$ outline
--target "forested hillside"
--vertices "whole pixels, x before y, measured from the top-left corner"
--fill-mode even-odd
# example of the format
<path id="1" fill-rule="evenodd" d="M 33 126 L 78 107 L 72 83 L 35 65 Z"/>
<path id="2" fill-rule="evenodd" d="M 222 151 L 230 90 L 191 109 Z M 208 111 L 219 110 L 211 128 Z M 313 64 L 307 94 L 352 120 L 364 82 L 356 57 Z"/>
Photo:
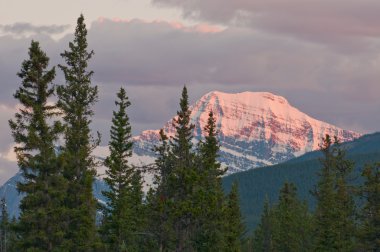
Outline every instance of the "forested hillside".
<path id="1" fill-rule="evenodd" d="M 314 188 L 318 181 L 317 174 L 321 168 L 321 163 L 319 159 L 323 156 L 320 151 L 313 151 L 302 156 L 277 165 L 258 168 L 234 174 L 223 178 L 224 189 L 229 190 L 233 182 L 237 181 L 239 185 L 241 208 L 244 217 L 249 231 L 258 224 L 263 207 L 266 195 L 271 203 L 276 202 L 281 188 L 285 182 L 293 182 L 297 187 L 299 197 L 307 201 L 312 209 L 315 207 L 315 201 L 310 192 Z M 342 144 L 342 148 L 347 150 L 347 158 L 355 162 L 355 168 L 352 177 L 352 183 L 356 184 L 360 183 L 362 179 L 360 175 L 365 165 L 371 163 L 380 161 L 380 133 L 373 133 L 375 134 L 366 135 L 354 141 Z"/>

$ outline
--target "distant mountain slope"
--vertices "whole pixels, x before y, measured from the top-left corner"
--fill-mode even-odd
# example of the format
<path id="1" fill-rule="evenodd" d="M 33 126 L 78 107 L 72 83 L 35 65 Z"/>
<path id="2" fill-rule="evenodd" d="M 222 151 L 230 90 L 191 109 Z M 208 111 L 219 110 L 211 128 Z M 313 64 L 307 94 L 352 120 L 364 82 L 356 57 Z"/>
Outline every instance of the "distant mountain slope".
<path id="1" fill-rule="evenodd" d="M 4 185 L 0 187 L 0 199 L 5 198 L 7 206 L 8 211 L 11 217 L 15 216 L 19 216 L 20 212 L 19 206 L 20 202 L 23 197 L 24 196 L 17 191 L 17 184 L 23 180 L 22 174 L 23 173 L 19 172 L 7 181 Z M 106 183 L 100 179 L 96 179 L 93 185 L 93 193 L 96 199 L 101 203 L 106 201 L 105 197 L 100 193 L 107 188 Z"/>
<path id="2" fill-rule="evenodd" d="M 255 169 L 230 175 L 223 179 L 224 188 L 228 191 L 233 181 L 239 182 L 239 188 L 241 199 L 241 205 L 242 211 L 249 229 L 257 225 L 259 221 L 265 197 L 268 196 L 269 200 L 273 203 L 277 201 L 279 190 L 286 181 L 295 183 L 298 189 L 298 194 L 302 199 L 307 200 L 312 209 L 316 204 L 310 193 L 314 188 L 318 180 L 317 173 L 321 167 L 319 159 L 323 155 L 318 151 L 314 151 L 299 157 L 280 164 Z M 380 162 L 380 132 L 374 134 L 366 135 L 354 141 L 342 144 L 342 146 L 347 152 L 347 157 L 355 162 L 355 170 L 353 176 L 353 183 L 359 183 L 361 180 L 360 173 L 366 163 Z"/>
<path id="3" fill-rule="evenodd" d="M 191 108 L 191 122 L 195 125 L 194 134 L 196 143 L 202 138 L 203 129 L 207 121 L 208 114 L 211 109 L 216 118 L 219 139 L 221 147 L 220 152 L 220 161 L 229 168 L 228 173 L 247 170 L 252 168 L 275 164 L 286 161 L 310 151 L 317 150 L 324 134 L 336 135 L 344 142 L 357 138 L 361 135 L 352 131 L 342 129 L 327 123 L 314 119 L 295 108 L 283 97 L 265 92 L 247 92 L 232 94 L 214 91 L 202 96 Z M 134 150 L 135 154 L 143 156 L 153 156 L 152 147 L 158 143 L 159 135 L 159 130 L 149 130 L 134 138 L 135 143 Z M 175 130 L 172 125 L 172 119 L 163 126 L 164 130 L 168 136 L 174 135 Z"/>
<path id="4" fill-rule="evenodd" d="M 17 190 L 17 183 L 23 181 L 22 173 L 18 172 L 16 175 L 11 178 L 0 187 L 0 199 L 5 198 L 7 207 L 7 209 L 11 217 L 15 216 L 19 216 L 20 212 L 19 205 L 22 197 Z"/>

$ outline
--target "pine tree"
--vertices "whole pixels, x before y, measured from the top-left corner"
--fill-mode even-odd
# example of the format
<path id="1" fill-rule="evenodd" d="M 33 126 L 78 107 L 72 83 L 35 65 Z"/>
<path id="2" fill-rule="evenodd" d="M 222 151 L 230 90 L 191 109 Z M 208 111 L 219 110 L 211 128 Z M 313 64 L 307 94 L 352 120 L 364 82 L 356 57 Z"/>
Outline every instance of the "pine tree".
<path id="1" fill-rule="evenodd" d="M 197 216 L 196 245 L 197 251 L 221 251 L 225 248 L 224 239 L 223 227 L 224 217 L 223 213 L 224 195 L 221 180 L 221 176 L 225 173 L 226 169 L 221 169 L 221 164 L 217 161 L 219 149 L 219 145 L 217 140 L 216 121 L 212 111 L 210 111 L 207 123 L 204 129 L 205 141 L 199 144 L 199 153 L 197 158 L 199 158 L 198 168 L 199 180 L 197 184 L 196 191 L 197 198 L 196 199 L 199 210 Z"/>
<path id="2" fill-rule="evenodd" d="M 54 95 L 54 89 L 51 84 L 55 76 L 55 68 L 47 70 L 49 59 L 41 49 L 38 42 L 32 41 L 29 50 L 29 58 L 22 63 L 22 67 L 18 75 L 22 80 L 22 85 L 16 92 L 14 96 L 18 99 L 23 107 L 15 116 L 15 121 L 11 120 L 9 122 L 16 145 L 15 149 L 19 166 L 26 181 L 18 184 L 18 190 L 26 194 L 20 204 L 21 214 L 17 228 L 20 238 L 18 242 L 19 250 L 42 251 L 52 251 L 59 248 L 62 244 L 64 223 L 61 218 L 63 211 L 62 206 L 66 184 L 60 167 L 54 145 L 62 129 L 61 125 L 58 121 L 54 121 L 54 117 L 57 116 L 56 107 L 48 104 L 48 99 Z"/>
<path id="3" fill-rule="evenodd" d="M 194 161 L 195 155 L 192 149 L 192 142 L 194 125 L 190 123 L 190 112 L 189 108 L 187 88 L 183 87 L 182 96 L 180 100 L 180 111 L 177 112 L 177 116 L 174 120 L 173 125 L 175 129 L 175 135 L 170 142 L 170 158 L 173 166 L 168 181 L 169 195 L 170 218 L 173 218 L 172 222 L 176 236 L 175 242 L 176 244 L 176 251 L 183 251 L 192 250 L 193 248 L 192 240 L 194 239 L 194 228 L 196 213 L 196 206 L 194 206 L 194 187 L 197 181 L 197 176 L 198 176 Z"/>
<path id="4" fill-rule="evenodd" d="M 363 185 L 360 188 L 360 194 L 364 201 L 364 206 L 359 214 L 361 222 L 358 237 L 359 241 L 359 245 L 358 247 L 359 251 L 380 251 L 380 163 L 372 165 L 368 165 L 364 170 L 362 174 L 365 180 Z"/>
<path id="5" fill-rule="evenodd" d="M 336 195 L 337 209 L 339 217 L 338 227 L 339 233 L 339 239 L 337 243 L 338 247 L 346 251 L 351 251 L 355 248 L 356 239 L 355 241 L 357 229 L 356 222 L 357 211 L 356 213 L 356 207 L 354 199 L 355 190 L 354 186 L 349 183 L 353 180 L 352 176 L 352 172 L 354 167 L 354 163 L 346 158 L 346 152 L 341 148 L 340 144 L 336 139 L 336 147 L 337 149 L 335 158 L 336 162 Z"/>
<path id="6" fill-rule="evenodd" d="M 240 208 L 239 201 L 238 184 L 235 182 L 232 186 L 232 188 L 229 194 L 224 211 L 225 217 L 225 233 L 226 251 L 236 252 L 241 250 L 241 243 L 243 236 L 245 232 L 245 227 L 243 222 L 241 213 Z"/>
<path id="7" fill-rule="evenodd" d="M 128 163 L 128 159 L 132 156 L 132 149 L 131 128 L 126 110 L 131 105 L 124 89 L 122 87 L 117 95 L 118 99 L 115 103 L 119 110 L 113 112 L 112 126 L 110 131 L 111 139 L 109 143 L 110 155 L 105 159 L 106 173 L 107 177 L 104 179 L 109 186 L 109 190 L 102 193 L 107 199 L 107 205 L 104 212 L 104 218 L 102 230 L 105 240 L 109 245 L 109 249 L 113 251 L 135 251 L 139 250 L 139 244 L 141 244 L 140 236 L 142 231 L 144 219 L 143 211 L 144 211 L 142 200 L 143 196 L 141 176 L 139 171 Z"/>
<path id="8" fill-rule="evenodd" d="M 175 246 L 175 239 L 176 237 L 172 223 L 173 218 L 170 214 L 170 210 L 173 205 L 169 199 L 172 194 L 169 185 L 169 180 L 172 175 L 172 163 L 169 157 L 169 152 L 170 150 L 168 138 L 162 128 L 160 131 L 160 144 L 153 149 L 156 153 L 154 182 L 156 189 L 151 188 L 147 195 L 148 214 L 149 224 L 147 230 L 151 237 L 152 243 L 150 243 L 152 250 L 165 251 L 174 250 Z"/>
<path id="9" fill-rule="evenodd" d="M 354 221 L 355 213 L 352 187 L 348 183 L 349 176 L 354 164 L 345 158 L 345 153 L 341 148 L 336 137 L 334 146 L 331 139 L 328 134 L 320 148 L 325 157 L 321 161 L 323 165 L 321 172 L 319 181 L 314 195 L 317 200 L 317 206 L 315 214 L 315 243 L 315 251 L 349 251 L 353 249 L 354 243 L 353 239 L 355 234 L 355 228 Z"/>
<path id="10" fill-rule="evenodd" d="M 63 113 L 63 118 L 65 125 L 65 146 L 62 151 L 62 157 L 64 169 L 64 176 L 69 182 L 65 204 L 67 212 L 66 216 L 68 224 L 66 239 L 67 242 L 66 247 L 68 251 L 90 251 L 96 243 L 96 229 L 95 225 L 96 203 L 92 193 L 92 184 L 96 174 L 94 157 L 91 154 L 92 150 L 98 145 L 98 141 L 93 141 L 91 135 L 90 125 L 93 114 L 92 107 L 98 99 L 98 91 L 97 87 L 91 85 L 91 78 L 93 72 L 87 70 L 88 62 L 92 57 L 94 53 L 87 50 L 87 32 L 83 14 L 78 18 L 75 33 L 74 41 L 69 43 L 69 50 L 61 54 L 67 65 L 59 65 L 65 76 L 66 84 L 58 87 L 57 91 L 59 99 L 58 104 Z"/>
<path id="11" fill-rule="evenodd" d="M 210 111 L 208 117 L 207 123 L 204 129 L 205 137 L 205 141 L 200 143 L 200 147 L 199 149 L 202 165 L 201 163 L 201 167 L 202 171 L 206 173 L 205 174 L 209 176 L 208 182 L 212 183 L 216 183 L 220 180 L 220 176 L 224 175 L 226 171 L 225 169 L 221 169 L 221 166 L 217 159 L 219 156 L 219 149 L 220 147 L 217 138 L 216 120 L 212 111 Z"/>
<path id="12" fill-rule="evenodd" d="M 190 124 L 190 114 L 187 90 L 184 86 L 182 93 L 179 110 L 173 122 L 174 136 L 169 139 L 161 129 L 161 144 L 155 148 L 157 154 L 156 165 L 157 170 L 156 183 L 156 189 L 150 191 L 147 198 L 150 211 L 150 219 L 155 219 L 151 223 L 149 231 L 157 242 L 156 249 L 160 251 L 226 251 L 230 249 L 224 241 L 226 236 L 238 239 L 240 244 L 239 238 L 234 237 L 241 227 L 235 222 L 225 226 L 225 220 L 231 218 L 241 218 L 236 191 L 232 193 L 230 201 L 225 199 L 221 183 L 221 176 L 226 171 L 221 169 L 217 160 L 219 147 L 216 137 L 216 125 L 214 117 L 211 112 L 205 130 L 205 141 L 199 144 L 197 149 L 193 148 L 192 142 L 194 125 Z"/>
<path id="13" fill-rule="evenodd" d="M 314 194 L 317 200 L 317 207 L 315 215 L 316 225 L 315 235 L 316 243 L 316 251 L 335 251 L 336 247 L 335 242 L 337 239 L 338 235 L 335 224 L 335 219 L 338 218 L 336 211 L 337 207 L 337 203 L 335 199 L 335 183 L 334 185 L 335 173 L 334 168 L 335 162 L 332 151 L 332 143 L 331 138 L 327 135 L 323 142 L 321 149 L 324 155 L 324 159 L 322 161 L 323 166 L 320 175 L 319 173 L 320 179 L 317 186 L 317 190 Z"/>
<path id="14" fill-rule="evenodd" d="M 17 227 L 18 223 L 15 216 L 8 222 L 9 226 L 7 238 L 7 251 L 10 252 L 17 252 L 20 250 L 17 243 L 19 236 L 17 232 Z M 56 251 L 62 251 L 61 246 L 57 246 L 56 249 Z"/>
<path id="15" fill-rule="evenodd" d="M 300 251 L 310 251 L 312 248 L 312 218 L 308 211 L 307 205 L 297 198 L 295 185 L 291 183 L 285 183 L 280 192 L 279 201 L 271 211 L 271 219 L 272 225 L 271 230 L 273 251 L 293 252 Z"/>
<path id="16" fill-rule="evenodd" d="M 194 125 L 190 124 L 190 113 L 188 99 L 187 88 L 184 86 L 180 103 L 180 109 L 177 113 L 177 117 L 173 120 L 173 127 L 175 130 L 175 135 L 170 139 L 161 131 L 162 146 L 155 147 L 158 155 L 156 162 L 158 176 L 156 178 L 157 188 L 155 192 L 150 195 L 149 204 L 156 217 L 157 221 L 153 232 L 158 242 L 157 246 L 159 251 L 190 251 L 194 250 L 194 242 L 196 226 L 196 218 L 200 208 L 196 204 L 195 189 L 198 179 L 197 168 L 195 162 L 195 154 L 192 145 L 192 137 Z"/>
<path id="17" fill-rule="evenodd" d="M 1 210 L 0 229 L 0 252 L 4 252 L 9 251 L 9 238 L 10 228 L 9 218 L 6 204 L 5 199 L 4 197 L 1 201 Z"/>
<path id="18" fill-rule="evenodd" d="M 266 198 L 264 204 L 263 213 L 262 213 L 260 222 L 258 226 L 254 232 L 253 241 L 253 248 L 255 252 L 265 252 L 272 251 L 273 249 L 273 236 L 272 232 L 273 228 L 272 211 L 270 207 L 268 198 Z"/>

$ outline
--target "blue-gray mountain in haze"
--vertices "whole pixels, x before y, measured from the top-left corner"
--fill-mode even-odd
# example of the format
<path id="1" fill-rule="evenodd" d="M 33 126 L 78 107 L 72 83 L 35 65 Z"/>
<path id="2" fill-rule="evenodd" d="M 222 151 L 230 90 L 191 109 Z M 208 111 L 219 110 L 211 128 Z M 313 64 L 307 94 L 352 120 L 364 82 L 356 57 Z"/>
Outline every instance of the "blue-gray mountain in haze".
<path id="1" fill-rule="evenodd" d="M 4 185 L 0 187 L 0 198 L 5 198 L 8 212 L 11 218 L 14 217 L 18 217 L 20 213 L 19 205 L 22 198 L 23 198 L 23 194 L 18 192 L 17 188 L 17 184 L 23 180 L 22 172 L 18 172 L 18 173 L 7 181 Z M 105 197 L 103 196 L 101 192 L 108 189 L 107 185 L 104 181 L 100 179 L 96 179 L 93 184 L 93 192 L 94 196 L 98 201 L 99 203 L 104 204 L 106 201 Z"/>

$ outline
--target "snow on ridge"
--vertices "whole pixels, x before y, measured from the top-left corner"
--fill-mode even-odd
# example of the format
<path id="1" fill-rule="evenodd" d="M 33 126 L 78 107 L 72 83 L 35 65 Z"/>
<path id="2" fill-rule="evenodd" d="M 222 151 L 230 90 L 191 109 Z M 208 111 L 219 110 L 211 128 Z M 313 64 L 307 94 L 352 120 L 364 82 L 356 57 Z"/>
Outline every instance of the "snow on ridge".
<path id="1" fill-rule="evenodd" d="M 216 119 L 220 142 L 222 149 L 227 150 L 225 154 L 229 160 L 226 164 L 236 168 L 235 170 L 244 170 L 246 166 L 256 166 L 267 162 L 278 163 L 314 150 L 318 149 L 323 137 L 327 134 L 336 135 L 343 142 L 352 140 L 361 136 L 362 134 L 340 128 L 330 124 L 313 118 L 294 107 L 283 97 L 267 92 L 244 92 L 232 94 L 218 91 L 212 91 L 203 96 L 191 106 L 191 121 L 195 126 L 194 133 L 195 139 L 201 139 L 203 135 L 203 129 L 207 122 L 209 110 L 212 110 Z M 159 141 L 159 130 L 148 130 L 134 138 L 139 153 L 150 155 L 151 148 Z M 175 131 L 172 125 L 173 118 L 162 127 L 169 137 L 174 135 Z M 239 167 L 234 161 L 242 162 Z"/>
<path id="2" fill-rule="evenodd" d="M 326 133 L 342 135 L 343 131 L 350 133 L 356 137 L 362 135 L 351 131 L 344 130 L 332 125 L 315 119 L 307 115 L 289 104 L 285 98 L 266 92 L 245 92 L 234 94 L 223 93 L 218 91 L 213 91 L 202 97 L 193 107 L 196 112 L 192 112 L 199 114 L 199 108 L 207 108 L 202 112 L 206 112 L 212 109 L 215 113 L 216 117 L 222 117 L 222 128 L 220 129 L 224 135 L 234 135 L 244 129 L 252 131 L 256 128 L 260 128 L 260 123 L 273 127 L 266 127 L 264 132 L 266 139 L 270 138 L 271 134 L 277 132 L 273 132 L 276 125 L 270 123 L 272 122 L 280 124 L 290 130 L 303 127 L 303 124 L 309 124 L 315 134 L 314 137 L 320 137 L 324 135 L 322 131 L 326 131 Z M 207 112 L 199 117 L 202 127 L 207 121 Z M 218 106 L 214 105 L 219 102 Z"/>

